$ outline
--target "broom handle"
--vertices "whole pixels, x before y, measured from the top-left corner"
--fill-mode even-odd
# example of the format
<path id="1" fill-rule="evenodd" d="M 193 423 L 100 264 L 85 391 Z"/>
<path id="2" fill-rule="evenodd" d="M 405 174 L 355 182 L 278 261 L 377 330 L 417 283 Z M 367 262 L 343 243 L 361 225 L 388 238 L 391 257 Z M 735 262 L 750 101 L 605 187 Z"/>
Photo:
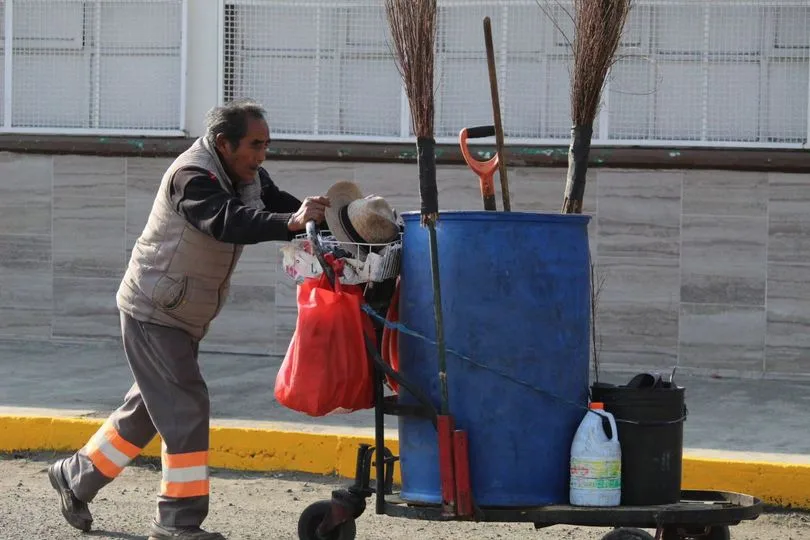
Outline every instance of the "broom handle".
<path id="1" fill-rule="evenodd" d="M 504 153 L 503 131 L 500 108 L 498 87 L 494 54 L 494 49 L 492 37 L 491 22 L 490 17 L 484 17 L 484 28 L 490 84 L 491 90 L 496 142 L 496 151 L 499 157 L 499 173 L 503 202 L 503 207 L 504 211 L 511 211 L 510 195 L 509 191 L 507 175 L 507 168 Z"/>
<path id="2" fill-rule="evenodd" d="M 438 360 L 441 403 L 440 414 L 445 415 L 449 414 L 449 400 L 447 380 L 447 372 L 445 343 L 439 270 L 438 251 L 435 225 L 432 221 L 428 223 L 431 270 L 433 284 L 434 298 L 434 309 L 436 337 L 438 352 Z"/>

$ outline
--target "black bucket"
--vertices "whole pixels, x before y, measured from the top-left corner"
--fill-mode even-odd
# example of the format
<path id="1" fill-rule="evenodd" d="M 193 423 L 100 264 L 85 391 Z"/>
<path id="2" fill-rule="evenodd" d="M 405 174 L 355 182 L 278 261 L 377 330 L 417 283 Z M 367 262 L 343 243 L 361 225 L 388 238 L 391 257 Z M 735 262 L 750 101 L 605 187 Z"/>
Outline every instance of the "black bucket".
<path id="1" fill-rule="evenodd" d="M 683 438 L 683 423 L 686 417 L 686 409 L 684 399 L 684 388 L 662 381 L 660 377 L 647 374 L 637 375 L 628 385 L 617 386 L 604 383 L 596 383 L 591 387 L 593 401 L 604 403 L 604 409 L 616 418 L 622 455 L 621 506 L 640 506 L 677 503 L 680 499 L 682 472 Z"/>

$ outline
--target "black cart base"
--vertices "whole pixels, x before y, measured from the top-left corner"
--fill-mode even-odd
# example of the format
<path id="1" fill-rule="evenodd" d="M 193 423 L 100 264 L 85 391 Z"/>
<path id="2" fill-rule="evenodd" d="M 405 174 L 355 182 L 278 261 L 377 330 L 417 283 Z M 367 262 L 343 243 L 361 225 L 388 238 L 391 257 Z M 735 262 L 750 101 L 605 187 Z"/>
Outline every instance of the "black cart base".
<path id="1" fill-rule="evenodd" d="M 582 507 L 559 505 L 525 508 L 499 508 L 473 507 L 472 517 L 463 517 L 441 505 L 416 505 L 400 500 L 393 492 L 394 467 L 399 458 L 385 447 L 384 415 L 419 417 L 430 421 L 437 427 L 439 416 L 435 406 L 424 393 L 383 360 L 375 344 L 367 338 L 367 351 L 373 367 L 375 403 L 375 445 L 359 445 L 354 483 L 349 488 L 333 491 L 332 499 L 315 502 L 306 508 L 299 519 L 298 534 L 300 540 L 354 540 L 356 536 L 356 521 L 366 511 L 368 498 L 374 496 L 374 513 L 388 516 L 421 520 L 529 523 L 539 529 L 556 525 L 614 527 L 602 540 L 730 540 L 729 527 L 746 520 L 756 519 L 762 512 L 762 501 L 748 495 L 718 491 L 681 491 L 681 501 L 673 504 L 644 506 Z M 395 396 L 384 396 L 384 380 L 387 375 L 416 398 L 418 405 L 401 405 Z M 324 259 L 314 224 L 310 223 L 306 229 L 314 250 L 329 280 L 333 281 L 333 271 Z M 385 301 L 374 308 L 379 312 L 385 313 Z M 371 481 L 372 466 L 379 481 Z M 378 333 L 382 333 L 382 326 L 374 320 Z M 654 529 L 655 537 L 641 529 Z"/>
<path id="2" fill-rule="evenodd" d="M 554 505 L 524 508 L 477 508 L 474 520 L 479 522 L 528 523 L 538 529 L 558 525 L 615 528 L 602 540 L 684 540 L 688 539 L 717 540 L 730 540 L 730 527 L 743 521 L 756 519 L 762 513 L 762 502 L 754 497 L 733 492 L 684 490 L 678 503 L 663 505 L 603 507 L 581 507 L 566 505 Z M 375 513 L 401 518 L 431 521 L 456 521 L 462 519 L 452 515 L 447 515 L 441 505 L 425 505 L 409 503 L 398 498 L 393 492 L 393 468 L 397 458 L 386 448 L 383 453 L 382 489 L 378 491 L 370 477 L 371 467 L 377 465 L 375 447 L 362 444 L 358 450 L 356 478 L 353 484 L 346 489 L 334 491 L 331 500 L 318 501 L 306 508 L 299 519 L 299 540 L 354 540 L 356 536 L 356 521 L 367 510 L 366 499 L 375 496 Z M 641 529 L 653 529 L 656 533 L 655 537 Z"/>

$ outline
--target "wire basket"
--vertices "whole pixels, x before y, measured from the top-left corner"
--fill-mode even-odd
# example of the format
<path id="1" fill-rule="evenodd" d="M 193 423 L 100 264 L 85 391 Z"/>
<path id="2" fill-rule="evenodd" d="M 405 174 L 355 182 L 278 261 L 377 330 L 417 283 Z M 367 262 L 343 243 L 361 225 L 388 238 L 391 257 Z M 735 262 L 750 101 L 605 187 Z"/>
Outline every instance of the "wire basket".
<path id="1" fill-rule="evenodd" d="M 397 240 L 384 244 L 376 244 L 345 242 L 339 241 L 327 231 L 319 231 L 317 235 L 317 246 L 313 249 L 312 242 L 307 234 L 298 235 L 289 243 L 280 248 L 283 255 L 283 266 L 285 274 L 299 284 L 309 277 L 320 277 L 323 272 L 323 267 L 318 258 L 316 248 L 324 255 L 330 254 L 338 260 L 342 266 L 341 284 L 356 284 L 379 283 L 396 277 L 400 270 L 402 246 L 402 235 L 400 234 Z"/>

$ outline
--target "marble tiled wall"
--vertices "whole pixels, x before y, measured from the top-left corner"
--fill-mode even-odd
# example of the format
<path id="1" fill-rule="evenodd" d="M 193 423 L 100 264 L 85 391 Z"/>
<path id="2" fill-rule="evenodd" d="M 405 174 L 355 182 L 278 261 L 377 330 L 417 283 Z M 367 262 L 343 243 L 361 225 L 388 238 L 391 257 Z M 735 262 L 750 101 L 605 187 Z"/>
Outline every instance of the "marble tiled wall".
<path id="1" fill-rule="evenodd" d="M 751 376 L 810 373 L 810 204 L 810 175 L 711 171 L 656 171 L 591 169 L 584 210 L 593 215 L 589 235 L 600 281 L 598 319 L 601 363 L 667 370 L 677 363 L 683 369 Z M 0 339 L 118 339 L 120 333 L 114 295 L 132 247 L 146 220 L 158 182 L 170 159 L 5 154 L 0 154 Z M 230 301 L 203 344 L 204 350 L 283 355 L 295 323 L 294 285 L 280 273 L 278 244 L 249 245 L 234 277 Z M 381 194 L 402 211 L 418 208 L 415 164 L 345 164 L 284 161 L 265 163 L 278 184 L 300 196 L 322 193 L 337 179 L 355 179 L 366 192 Z M 518 168 L 509 171 L 514 210 L 559 212 L 564 179 L 562 169 Z M 437 171 L 441 208 L 481 209 L 477 178 L 464 166 L 443 166 Z"/>

